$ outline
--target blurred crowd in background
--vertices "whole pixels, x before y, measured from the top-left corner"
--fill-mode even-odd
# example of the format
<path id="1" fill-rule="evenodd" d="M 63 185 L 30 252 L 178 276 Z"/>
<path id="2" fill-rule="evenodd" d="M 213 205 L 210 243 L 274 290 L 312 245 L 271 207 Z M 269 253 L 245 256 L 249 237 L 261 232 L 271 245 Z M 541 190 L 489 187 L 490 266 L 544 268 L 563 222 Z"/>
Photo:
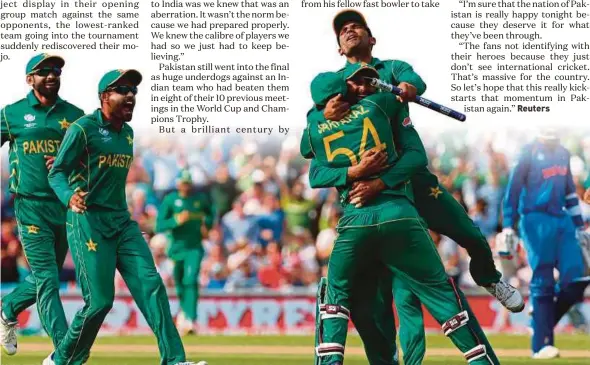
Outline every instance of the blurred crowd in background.
<path id="1" fill-rule="evenodd" d="M 339 203 L 335 189 L 310 189 L 307 172 L 309 163 L 299 155 L 299 138 L 295 133 L 287 139 L 231 136 L 194 137 L 178 139 L 141 136 L 136 138 L 136 156 L 127 179 L 127 200 L 131 214 L 148 235 L 155 262 L 167 286 L 173 288 L 173 263 L 166 255 L 168 240 L 165 234 L 154 234 L 154 227 L 160 202 L 165 195 L 176 188 L 175 179 L 184 167 L 191 172 L 195 188 L 209 193 L 216 211 L 215 224 L 203 244 L 206 254 L 201 266 L 200 281 L 202 289 L 230 292 L 244 289 L 252 291 L 274 290 L 283 292 L 306 290 L 313 292 L 320 275 L 326 275 L 328 259 L 336 236 L 335 230 L 340 214 Z M 521 147 L 532 137 L 530 131 L 447 131 L 441 134 L 418 128 L 430 157 L 430 169 L 439 177 L 440 181 L 464 207 L 494 247 L 494 238 L 501 225 L 501 205 L 510 170 Z M 1 279 L 3 287 L 21 281 L 28 273 L 28 267 L 19 242 L 13 208 L 13 198 L 7 190 L 8 178 L 7 159 L 2 157 L 2 180 Z M 464 250 L 448 238 L 431 232 L 449 275 L 456 279 L 464 289 L 476 286 L 468 271 L 469 258 Z M 571 168 L 581 197 L 585 188 L 583 184 L 590 170 L 590 133 L 568 133 L 561 135 L 561 143 L 572 153 Z M 512 284 L 525 290 L 532 274 L 526 263 L 525 252 L 520 250 L 519 270 L 510 274 Z M 61 277 L 64 285 L 75 286 L 75 273 L 72 259 L 68 254 Z M 590 220 L 590 206 L 581 202 L 585 221 Z M 118 291 L 126 290 L 119 276 L 116 283 Z"/>

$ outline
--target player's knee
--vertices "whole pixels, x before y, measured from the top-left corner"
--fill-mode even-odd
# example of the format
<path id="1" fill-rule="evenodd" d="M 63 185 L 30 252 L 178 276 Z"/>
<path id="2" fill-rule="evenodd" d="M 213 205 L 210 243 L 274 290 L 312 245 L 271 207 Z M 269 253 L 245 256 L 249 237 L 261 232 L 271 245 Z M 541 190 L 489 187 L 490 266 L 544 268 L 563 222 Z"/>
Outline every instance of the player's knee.
<path id="1" fill-rule="evenodd" d="M 150 275 L 143 280 L 142 281 L 144 293 L 145 291 L 146 295 L 151 295 L 156 292 L 163 290 L 165 291 L 165 287 L 161 278 L 158 273 L 155 275 Z"/>
<path id="2" fill-rule="evenodd" d="M 530 292 L 531 296 L 540 297 L 544 297 L 553 296 L 555 293 L 555 285 L 554 281 L 538 281 L 536 282 L 531 282 L 530 287 Z"/>
<path id="3" fill-rule="evenodd" d="M 105 317 L 113 307 L 114 298 L 101 298 L 97 300 L 92 300 L 90 305 L 89 316 L 96 317 Z"/>
<path id="4" fill-rule="evenodd" d="M 446 336 L 450 336 L 454 332 L 468 323 L 469 319 L 469 315 L 467 311 L 463 311 L 452 317 L 443 323 L 442 326 L 443 331 Z"/>
<path id="5" fill-rule="evenodd" d="M 60 287 L 59 278 L 57 275 L 35 275 L 35 283 L 38 292 L 46 295 L 49 293 L 55 293 L 59 292 L 59 285 Z"/>
<path id="6" fill-rule="evenodd" d="M 181 282 L 183 286 L 193 286 L 197 284 L 198 284 L 198 277 L 195 276 L 187 277 L 186 276 L 182 278 Z"/>
<path id="7" fill-rule="evenodd" d="M 549 265 L 544 265 L 534 270 L 532 279 L 530 283 L 530 289 L 531 295 L 536 296 L 550 296 L 554 295 L 555 289 L 555 280 L 553 274 L 553 266 Z"/>

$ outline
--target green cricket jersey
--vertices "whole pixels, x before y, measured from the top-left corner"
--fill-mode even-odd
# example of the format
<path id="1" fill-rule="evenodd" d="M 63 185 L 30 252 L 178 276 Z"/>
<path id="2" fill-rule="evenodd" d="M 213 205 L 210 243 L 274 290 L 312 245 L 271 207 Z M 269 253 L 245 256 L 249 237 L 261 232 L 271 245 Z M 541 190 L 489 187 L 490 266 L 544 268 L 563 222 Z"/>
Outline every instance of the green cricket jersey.
<path id="1" fill-rule="evenodd" d="M 128 172 L 133 159 L 133 130 L 126 122 L 118 133 L 108 121 L 103 120 L 102 111 L 98 109 L 92 114 L 86 115 L 70 126 L 65 136 L 49 176 L 49 183 L 56 193 L 61 202 L 67 206 L 71 197 L 77 189 L 87 192 L 86 205 L 89 209 L 97 209 L 111 211 L 128 211 L 125 193 L 125 185 Z"/>
<path id="2" fill-rule="evenodd" d="M 197 192 L 185 197 L 181 197 L 179 193 L 176 191 L 167 195 L 163 200 L 158 213 L 158 217 L 156 225 L 156 232 L 160 233 L 168 231 L 172 240 L 170 249 L 171 253 L 177 252 L 200 247 L 202 238 L 201 227 L 203 222 L 208 230 L 212 227 L 214 216 L 211 200 L 207 194 L 203 192 Z M 177 218 L 182 211 L 189 211 L 189 220 L 180 225 Z"/>
<path id="3" fill-rule="evenodd" d="M 82 110 L 58 97 L 56 103 L 51 107 L 42 106 L 32 91 L 26 97 L 13 104 L 7 106 L 0 111 L 1 143 L 9 142 L 10 148 L 9 152 L 10 174 L 10 192 L 27 197 L 46 198 L 56 198 L 54 191 L 52 190 L 46 177 L 48 172 L 44 155 L 55 156 L 70 124 L 84 115 Z"/>
<path id="4" fill-rule="evenodd" d="M 406 82 L 416 87 L 417 91 L 417 95 L 422 95 L 426 89 L 426 85 L 419 75 L 413 69 L 408 63 L 397 60 L 381 60 L 374 58 L 368 64 L 377 70 L 381 80 L 396 85 L 402 82 Z M 316 174 L 316 183 L 326 187 L 331 186 L 338 186 L 335 184 L 343 184 L 346 180 L 347 169 L 332 169 L 312 161 L 313 167 Z M 413 185 L 422 187 L 426 186 L 431 187 L 438 186 L 438 178 L 428 170 L 427 166 L 417 170 L 412 178 Z M 301 141 L 300 148 L 301 153 L 305 158 L 310 158 L 312 154 L 309 148 L 309 143 L 305 139 L 305 133 Z M 352 64 L 348 61 L 345 67 L 337 72 L 342 72 Z M 318 111 L 315 107 L 307 114 L 309 116 Z M 407 113 L 409 113 L 409 105 L 403 104 Z"/>
<path id="5" fill-rule="evenodd" d="M 315 157 L 312 162 L 317 161 L 321 164 L 331 169 L 344 171 L 343 179 L 328 186 L 336 186 L 339 190 L 341 201 L 344 205 L 347 200 L 349 187 L 346 182 L 346 170 L 350 167 L 359 163 L 361 155 L 366 151 L 376 147 L 386 150 L 388 158 L 387 164 L 396 167 L 389 169 L 380 177 L 388 188 L 381 194 L 403 196 L 413 202 L 413 195 L 409 180 L 412 175 L 419 169 L 427 165 L 426 153 L 402 103 L 398 102 L 393 94 L 385 93 L 377 93 L 363 99 L 352 107 L 349 115 L 340 121 L 333 121 L 325 120 L 321 112 L 311 113 L 306 136 Z M 317 182 L 314 172 L 310 170 L 310 182 L 313 187 L 322 187 Z"/>

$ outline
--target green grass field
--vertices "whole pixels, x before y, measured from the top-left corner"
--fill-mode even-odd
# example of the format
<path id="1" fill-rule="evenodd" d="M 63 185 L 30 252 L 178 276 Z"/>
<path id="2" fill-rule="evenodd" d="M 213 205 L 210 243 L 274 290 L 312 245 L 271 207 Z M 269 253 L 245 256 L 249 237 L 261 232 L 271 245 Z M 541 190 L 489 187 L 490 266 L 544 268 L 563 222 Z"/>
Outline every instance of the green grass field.
<path id="1" fill-rule="evenodd" d="M 279 365 L 312 364 L 313 338 L 305 336 L 189 336 L 183 338 L 189 359 L 193 361 L 205 360 L 211 365 Z M 155 339 L 149 336 L 131 336 L 127 337 L 103 337 L 98 339 L 93 349 L 88 365 L 132 365 L 159 364 L 159 359 Z M 586 365 L 590 364 L 590 335 L 559 335 L 556 340 L 556 345 L 562 352 L 562 359 L 533 362 L 542 364 L 565 364 Z M 491 335 L 490 340 L 504 365 L 530 364 L 534 361 L 529 357 L 529 336 Z M 47 338 L 39 337 L 20 337 L 19 342 L 19 353 L 11 357 L 2 354 L 1 365 L 40 365 L 43 359 L 53 349 Z M 428 351 L 424 365 L 458 364 L 466 364 L 462 357 L 447 338 L 441 335 L 428 335 L 427 342 Z M 358 337 L 351 334 L 347 346 L 346 365 L 366 364 L 362 351 L 362 346 Z"/>

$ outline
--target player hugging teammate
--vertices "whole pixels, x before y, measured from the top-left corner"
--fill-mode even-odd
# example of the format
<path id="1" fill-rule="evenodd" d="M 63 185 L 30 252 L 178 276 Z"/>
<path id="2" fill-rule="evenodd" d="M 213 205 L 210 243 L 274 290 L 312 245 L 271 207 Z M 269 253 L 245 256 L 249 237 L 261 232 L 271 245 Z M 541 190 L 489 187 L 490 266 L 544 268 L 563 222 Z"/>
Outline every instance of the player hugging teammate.
<path id="1" fill-rule="evenodd" d="M 455 298 L 443 314 L 428 304 L 428 295 L 416 287 L 416 283 L 431 283 L 419 275 L 430 275 L 432 282 L 439 282 L 440 287 L 427 290 L 446 290 L 442 280 L 447 275 L 419 270 L 420 262 L 403 268 L 379 250 L 398 249 L 397 255 L 411 257 L 419 247 L 432 247 L 428 238 L 418 236 L 418 231 L 427 232 L 427 228 L 449 237 L 465 248 L 471 257 L 470 271 L 474 279 L 513 313 L 524 310 L 523 297 L 512 287 L 500 279 L 500 273 L 496 270 L 489 245 L 483 235 L 461 206 L 440 184 L 421 159 L 422 143 L 412 127 L 407 101 L 424 92 L 427 86 L 408 63 L 396 60 L 381 60 L 372 56 L 372 49 L 376 42 L 363 16 L 355 10 L 344 10 L 334 18 L 333 25 L 339 47 L 339 53 L 347 58 L 346 66 L 335 73 L 347 87 L 328 86 L 328 79 L 334 85 L 336 76 L 319 75 L 312 84 L 312 98 L 323 86 L 323 98 L 314 98 L 314 107 L 308 114 L 308 124 L 301 141 L 301 155 L 311 159 L 310 182 L 313 188 L 336 187 L 350 215 L 348 219 L 340 219 L 338 239 L 330 262 L 328 280 L 323 279 L 318 292 L 318 309 L 316 339 L 316 364 L 337 364 L 343 360 L 345 340 L 344 320 L 351 317 L 363 339 L 370 364 L 398 363 L 395 345 L 395 328 L 391 303 L 395 295 L 401 326 L 400 338 L 406 364 L 421 364 L 425 351 L 422 301 L 470 362 L 499 363 L 464 296 L 452 281 L 448 281 Z M 390 109 L 392 101 L 372 100 L 386 97 L 372 95 L 375 91 L 365 81 L 351 76 L 363 66 L 370 75 L 397 86 L 405 92 L 393 115 Z M 406 215 L 388 217 L 389 209 L 374 209 L 370 218 L 360 217 L 371 207 L 382 203 L 383 197 L 401 189 L 405 192 L 399 203 L 408 204 Z M 392 247 L 381 248 L 377 243 L 366 243 L 382 254 L 370 264 L 356 264 L 358 247 L 368 250 L 359 240 L 375 241 L 379 236 Z M 400 220 L 406 223 L 398 228 L 404 232 L 408 230 L 417 236 L 380 236 L 384 230 Z M 348 299 L 360 298 L 354 290 L 368 290 L 372 284 L 378 287 L 368 302 L 357 303 Z M 377 125 L 371 117 L 364 116 L 372 107 L 381 111 L 380 118 L 390 118 L 391 126 Z M 386 350 L 371 345 L 379 342 L 370 336 L 381 336 L 381 342 L 391 346 Z M 432 259 L 430 269 L 437 267 L 441 259 Z M 409 127 L 413 131 L 412 138 L 404 139 Z M 364 237 L 373 229 L 379 231 L 370 237 Z M 341 271 L 347 271 L 345 279 L 338 276 Z M 414 229 L 411 222 L 421 222 Z M 357 232 L 360 226 L 366 229 L 361 233 Z M 392 242 L 390 237 L 401 237 Z M 345 251 L 342 260 L 338 254 Z M 470 333 L 463 338 L 462 331 Z"/>

